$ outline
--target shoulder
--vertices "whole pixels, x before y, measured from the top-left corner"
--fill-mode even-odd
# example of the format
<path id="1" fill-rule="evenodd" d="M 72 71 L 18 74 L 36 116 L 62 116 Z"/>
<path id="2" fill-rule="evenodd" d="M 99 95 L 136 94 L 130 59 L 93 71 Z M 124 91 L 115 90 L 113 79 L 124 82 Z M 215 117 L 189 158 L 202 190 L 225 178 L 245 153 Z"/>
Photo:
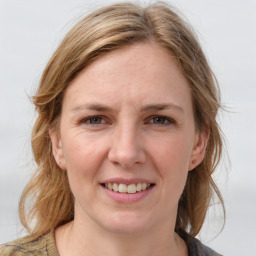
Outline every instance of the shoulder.
<path id="1" fill-rule="evenodd" d="M 186 234 L 179 234 L 184 240 L 186 243 L 188 248 L 189 256 L 222 256 L 222 255 L 216 252 L 210 248 L 206 246 L 201 242 L 197 239 Z"/>
<path id="2" fill-rule="evenodd" d="M 8 255 L 15 256 L 32 256 L 36 255 L 45 256 L 58 256 L 54 240 L 54 234 L 55 233 L 51 232 L 36 239 L 32 238 L 31 236 L 27 236 L 5 244 L 1 245 L 0 246 L 0 255 L 3 256 L 10 256 Z"/>

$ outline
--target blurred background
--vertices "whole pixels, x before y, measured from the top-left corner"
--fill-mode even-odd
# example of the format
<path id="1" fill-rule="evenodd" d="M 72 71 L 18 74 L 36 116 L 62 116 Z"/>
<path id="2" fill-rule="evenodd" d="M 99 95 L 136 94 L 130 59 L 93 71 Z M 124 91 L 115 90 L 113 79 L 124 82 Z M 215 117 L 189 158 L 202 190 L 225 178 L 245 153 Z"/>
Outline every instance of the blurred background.
<path id="1" fill-rule="evenodd" d="M 195 29 L 211 65 L 219 81 L 222 93 L 222 101 L 228 112 L 222 112 L 219 117 L 220 123 L 226 139 L 226 149 L 228 153 L 224 157 L 215 177 L 223 194 L 226 205 L 227 216 L 225 228 L 219 235 L 222 223 L 221 210 L 214 206 L 209 212 L 206 224 L 198 237 L 206 244 L 222 254 L 235 256 L 252 255 L 256 250 L 255 220 L 256 214 L 256 0 L 173 0 L 168 2 L 178 9 L 188 19 Z M 34 92 L 46 63 L 62 38 L 75 22 L 85 14 L 101 6 L 106 1 L 102 0 L 46 0 L 42 1 L 26 0 L 0 0 L 0 129 L 0 244 L 17 238 L 25 234 L 19 222 L 18 215 L 18 202 L 20 195 L 34 168 L 30 145 L 30 132 L 35 118 L 35 114 L 30 99 Z M 133 1 L 138 3 L 145 4 L 154 1 Z M 118 2 L 109 0 L 108 3 Z"/>

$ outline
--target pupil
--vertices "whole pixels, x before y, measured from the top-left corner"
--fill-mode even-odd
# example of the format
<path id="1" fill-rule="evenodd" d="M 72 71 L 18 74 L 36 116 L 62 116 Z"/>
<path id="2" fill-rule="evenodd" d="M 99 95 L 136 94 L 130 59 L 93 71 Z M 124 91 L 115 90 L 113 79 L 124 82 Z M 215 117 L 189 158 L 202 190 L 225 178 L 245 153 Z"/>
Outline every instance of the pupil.
<path id="1" fill-rule="evenodd" d="M 156 117 L 155 119 L 155 123 L 162 124 L 164 121 L 165 120 L 161 117 Z"/>
<path id="2" fill-rule="evenodd" d="M 100 118 L 99 117 L 95 117 L 92 119 L 92 123 L 97 124 L 101 123 L 100 122 Z"/>

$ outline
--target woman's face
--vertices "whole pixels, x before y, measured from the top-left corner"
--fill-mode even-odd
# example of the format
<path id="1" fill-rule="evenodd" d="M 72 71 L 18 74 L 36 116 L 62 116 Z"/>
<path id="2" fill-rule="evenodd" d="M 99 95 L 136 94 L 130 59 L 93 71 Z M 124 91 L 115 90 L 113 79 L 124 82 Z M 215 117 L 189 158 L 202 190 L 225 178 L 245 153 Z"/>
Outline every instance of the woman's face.
<path id="1" fill-rule="evenodd" d="M 129 233 L 148 232 L 163 226 L 174 229 L 179 198 L 183 191 L 189 170 L 191 170 L 202 161 L 207 140 L 206 136 L 196 132 L 193 114 L 191 95 L 188 83 L 180 71 L 174 59 L 166 50 L 155 44 L 145 43 L 139 43 L 107 54 L 95 61 L 80 74 L 69 86 L 65 92 L 62 109 L 60 125 L 60 131 L 50 131 L 54 155 L 61 168 L 67 170 L 70 186 L 75 199 L 75 221 L 113 232 L 122 233 Z"/>

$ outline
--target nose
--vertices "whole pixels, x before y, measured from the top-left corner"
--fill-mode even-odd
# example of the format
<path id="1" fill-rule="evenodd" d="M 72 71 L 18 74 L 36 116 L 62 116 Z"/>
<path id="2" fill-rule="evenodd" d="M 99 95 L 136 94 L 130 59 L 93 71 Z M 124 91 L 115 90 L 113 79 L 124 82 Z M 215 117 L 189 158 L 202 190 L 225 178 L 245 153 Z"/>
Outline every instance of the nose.
<path id="1" fill-rule="evenodd" d="M 135 127 L 130 127 L 127 125 L 125 126 L 116 128 L 113 134 L 111 147 L 108 154 L 108 158 L 113 164 L 128 168 L 138 164 L 143 164 L 146 160 L 146 156 L 141 136 Z"/>

